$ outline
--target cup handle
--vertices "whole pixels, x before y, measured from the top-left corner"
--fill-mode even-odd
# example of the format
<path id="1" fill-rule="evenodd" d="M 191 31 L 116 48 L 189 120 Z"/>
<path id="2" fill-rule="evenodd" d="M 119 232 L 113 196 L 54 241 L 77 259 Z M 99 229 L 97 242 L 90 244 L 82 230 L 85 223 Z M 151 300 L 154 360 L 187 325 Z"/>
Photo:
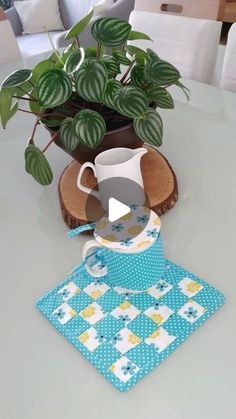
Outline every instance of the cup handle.
<path id="1" fill-rule="evenodd" d="M 102 266 L 90 266 L 89 261 L 90 254 L 92 258 L 94 252 L 96 252 L 96 250 L 101 249 L 101 247 L 97 242 L 96 240 L 88 240 L 84 245 L 82 251 L 82 256 L 83 260 L 87 259 L 86 268 L 87 272 L 93 277 L 97 278 L 105 276 L 108 272 L 106 264 L 102 264 Z"/>
<path id="2" fill-rule="evenodd" d="M 93 163 L 89 162 L 85 162 L 81 167 L 78 175 L 77 182 L 77 188 L 84 192 L 90 194 L 94 196 L 99 200 L 100 200 L 100 196 L 99 192 L 85 186 L 81 183 L 81 180 L 83 173 L 87 167 L 91 168 L 93 171 L 95 177 L 97 178 L 96 173 L 95 167 Z"/>
<path id="3" fill-rule="evenodd" d="M 84 261 L 89 255 L 89 251 L 99 249 L 100 247 L 97 241 L 95 240 L 90 240 L 86 242 L 83 247 L 82 252 L 82 257 Z M 91 251 L 90 253 L 92 253 Z"/>

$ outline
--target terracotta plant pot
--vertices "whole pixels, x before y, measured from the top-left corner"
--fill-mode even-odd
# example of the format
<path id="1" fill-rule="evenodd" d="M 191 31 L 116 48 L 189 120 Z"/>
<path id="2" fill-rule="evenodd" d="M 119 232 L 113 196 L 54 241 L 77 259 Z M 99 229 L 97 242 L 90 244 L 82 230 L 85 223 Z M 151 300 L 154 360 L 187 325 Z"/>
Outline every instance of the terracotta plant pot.
<path id="1" fill-rule="evenodd" d="M 119 147 L 124 147 L 134 149 L 142 146 L 143 142 L 136 134 L 133 128 L 133 124 L 129 122 L 129 124 L 123 127 L 114 130 L 108 131 L 103 140 L 96 149 L 92 149 L 82 144 L 79 145 L 72 153 L 68 153 L 76 160 L 81 164 L 87 161 L 93 162 L 96 156 L 100 153 L 108 149 Z M 55 143 L 62 149 L 66 151 L 62 143 L 59 138 Z M 49 132 L 53 133 L 52 131 Z"/>

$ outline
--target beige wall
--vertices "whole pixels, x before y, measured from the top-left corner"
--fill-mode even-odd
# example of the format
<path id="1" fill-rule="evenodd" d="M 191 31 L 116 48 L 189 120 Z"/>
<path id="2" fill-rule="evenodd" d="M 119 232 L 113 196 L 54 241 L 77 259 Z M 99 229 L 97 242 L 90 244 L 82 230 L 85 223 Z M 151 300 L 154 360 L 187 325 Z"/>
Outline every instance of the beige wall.
<path id="1" fill-rule="evenodd" d="M 220 4 L 221 0 L 136 0 L 135 4 L 135 8 L 139 10 L 143 10 L 155 12 L 161 12 L 161 4 L 167 4 L 182 5 L 183 9 L 182 13 L 177 13 L 184 16 L 204 18 L 216 20 L 218 16 Z"/>

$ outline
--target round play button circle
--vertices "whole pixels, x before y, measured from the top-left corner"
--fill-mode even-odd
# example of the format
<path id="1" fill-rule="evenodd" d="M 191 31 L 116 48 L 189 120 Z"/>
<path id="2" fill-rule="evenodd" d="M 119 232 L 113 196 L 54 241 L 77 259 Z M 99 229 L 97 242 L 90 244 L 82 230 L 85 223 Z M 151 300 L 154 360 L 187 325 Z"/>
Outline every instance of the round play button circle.
<path id="1" fill-rule="evenodd" d="M 96 191 L 95 195 L 101 199 L 99 203 L 96 198 L 95 200 L 93 190 L 88 196 L 86 204 L 86 213 L 87 219 L 92 220 L 96 223 L 95 234 L 97 240 L 107 245 L 110 240 L 112 244 L 110 247 L 115 249 L 121 242 L 125 244 L 120 250 L 126 251 L 137 246 L 138 241 L 142 239 L 142 233 L 151 226 L 156 215 L 149 208 L 149 201 L 143 187 L 139 184 L 127 178 L 119 177 L 113 177 L 100 182 L 98 186 L 100 192 Z M 104 209 L 103 216 L 99 212 L 99 218 L 94 220 L 94 207 L 98 205 Z"/>

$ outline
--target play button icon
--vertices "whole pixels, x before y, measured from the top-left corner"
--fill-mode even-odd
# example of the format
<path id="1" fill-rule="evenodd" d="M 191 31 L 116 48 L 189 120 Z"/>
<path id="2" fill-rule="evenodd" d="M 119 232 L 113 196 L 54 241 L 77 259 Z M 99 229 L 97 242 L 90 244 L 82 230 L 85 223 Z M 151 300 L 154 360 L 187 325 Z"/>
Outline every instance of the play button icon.
<path id="1" fill-rule="evenodd" d="M 109 222 L 114 222 L 131 212 L 131 211 L 130 207 L 124 204 L 118 200 L 114 198 L 109 198 L 108 209 L 108 216 Z"/>

